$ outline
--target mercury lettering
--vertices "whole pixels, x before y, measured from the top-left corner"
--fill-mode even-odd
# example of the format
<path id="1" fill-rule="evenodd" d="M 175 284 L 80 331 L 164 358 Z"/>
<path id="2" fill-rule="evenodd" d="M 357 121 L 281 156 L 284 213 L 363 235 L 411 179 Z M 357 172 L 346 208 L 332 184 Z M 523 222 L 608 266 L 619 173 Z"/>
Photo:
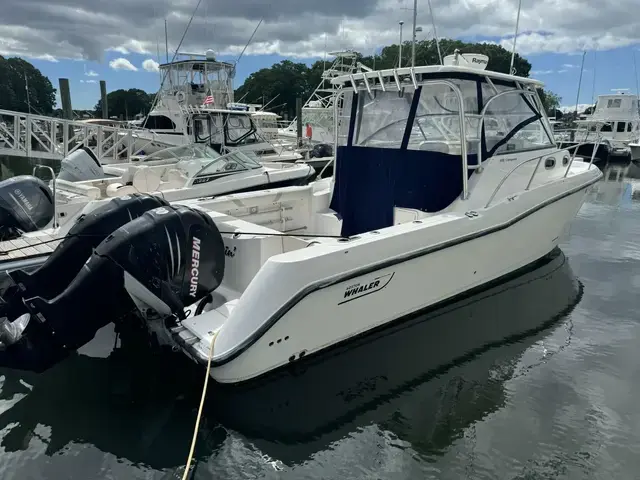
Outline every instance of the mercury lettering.
<path id="1" fill-rule="evenodd" d="M 194 237 L 192 247 L 191 274 L 189 291 L 189 295 L 196 298 L 196 295 L 199 277 L 200 251 L 200 242 L 201 244 L 200 238 Z"/>

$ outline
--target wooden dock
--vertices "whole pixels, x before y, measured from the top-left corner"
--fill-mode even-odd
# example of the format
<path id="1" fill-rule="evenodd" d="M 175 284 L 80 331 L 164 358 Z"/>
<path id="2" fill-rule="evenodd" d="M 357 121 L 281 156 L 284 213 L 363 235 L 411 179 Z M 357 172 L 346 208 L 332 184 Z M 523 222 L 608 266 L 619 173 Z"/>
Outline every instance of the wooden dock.
<path id="1" fill-rule="evenodd" d="M 14 260 L 18 260 L 26 258 L 51 254 L 55 249 L 63 240 L 56 235 L 45 234 L 34 237 L 24 237 L 17 239 L 4 241 L 0 242 L 0 261 L 8 259 Z"/>

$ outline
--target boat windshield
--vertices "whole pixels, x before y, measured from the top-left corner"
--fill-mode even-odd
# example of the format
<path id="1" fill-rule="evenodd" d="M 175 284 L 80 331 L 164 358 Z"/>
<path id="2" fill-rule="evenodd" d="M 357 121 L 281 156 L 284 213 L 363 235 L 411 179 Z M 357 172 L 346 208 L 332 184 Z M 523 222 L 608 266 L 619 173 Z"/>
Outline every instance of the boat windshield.
<path id="1" fill-rule="evenodd" d="M 425 83 L 417 91 L 411 86 L 405 86 L 402 92 L 374 90 L 370 94 L 361 91 L 358 97 L 358 111 L 353 140 L 353 145 L 386 148 L 399 148 L 408 129 L 408 149 L 434 151 L 461 155 L 460 108 L 458 98 L 448 85 L 440 83 Z M 540 111 L 537 98 L 527 90 L 516 89 L 515 84 L 489 84 L 481 80 L 454 79 L 446 79 L 459 88 L 464 100 L 464 121 L 468 154 L 477 153 L 482 115 L 484 108 L 484 136 L 486 152 L 492 155 L 543 148 L 555 145 L 548 120 Z M 419 95 L 412 127 L 406 129 L 415 95 Z M 346 139 L 348 130 L 348 122 L 343 122 L 341 139 Z M 496 95 L 506 91 L 514 91 L 508 94 Z"/>
<path id="2" fill-rule="evenodd" d="M 203 160 L 211 160 L 219 158 L 221 155 L 208 145 L 200 143 L 202 144 L 192 144 L 170 147 L 156 152 L 149 155 L 145 158 L 145 162 L 150 161 L 155 161 L 175 159 L 176 161 Z"/>
<path id="3" fill-rule="evenodd" d="M 263 166 L 243 152 L 235 150 L 208 163 L 196 172 L 192 177 L 196 177 L 207 176 L 215 174 L 237 172 L 260 168 Z"/>

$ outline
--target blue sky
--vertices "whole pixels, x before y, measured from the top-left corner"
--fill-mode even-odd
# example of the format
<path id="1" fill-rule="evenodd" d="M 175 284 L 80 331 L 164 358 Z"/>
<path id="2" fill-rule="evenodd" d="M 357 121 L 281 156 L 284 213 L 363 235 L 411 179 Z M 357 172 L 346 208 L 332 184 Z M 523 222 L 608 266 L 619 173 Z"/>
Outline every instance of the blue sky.
<path id="1" fill-rule="evenodd" d="M 156 91 L 159 85 L 159 74 L 145 71 L 142 67 L 142 62 L 151 56 L 131 53 L 125 56 L 115 51 L 105 51 L 104 61 L 99 63 L 95 62 L 62 59 L 56 62 L 41 60 L 31 60 L 52 82 L 57 89 L 59 77 L 69 78 L 70 82 L 73 109 L 93 108 L 99 98 L 99 87 L 98 80 L 106 79 L 108 91 L 124 88 L 140 88 L 150 92 Z M 640 65 L 640 49 L 636 46 L 603 51 L 598 51 L 594 62 L 594 51 L 588 51 L 586 57 L 579 104 L 590 104 L 593 91 L 593 78 L 595 65 L 595 95 L 608 93 L 615 88 L 628 88 L 632 93 L 636 91 L 636 78 L 633 59 L 634 53 Z M 562 97 L 562 105 L 575 105 L 582 54 L 563 54 L 541 53 L 526 55 L 532 66 L 532 76 L 545 82 L 548 88 Z M 286 57 L 275 55 L 245 55 L 239 64 L 236 76 L 236 87 L 241 84 L 250 73 L 278 62 Z M 109 62 L 120 57 L 127 58 L 139 71 L 115 70 L 109 67 Z M 317 58 L 294 58 L 291 60 L 309 63 L 314 62 Z M 236 57 L 220 56 L 219 60 L 234 61 Z M 88 72 L 98 74 L 90 77 Z"/>

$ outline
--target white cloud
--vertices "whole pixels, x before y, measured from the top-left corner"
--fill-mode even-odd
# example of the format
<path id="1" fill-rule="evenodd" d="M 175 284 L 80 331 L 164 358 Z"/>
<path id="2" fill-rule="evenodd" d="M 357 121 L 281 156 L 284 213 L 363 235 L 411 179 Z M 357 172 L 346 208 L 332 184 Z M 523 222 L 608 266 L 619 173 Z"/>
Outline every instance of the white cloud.
<path id="1" fill-rule="evenodd" d="M 575 112 L 576 108 L 576 104 L 571 105 L 561 106 L 558 109 L 564 113 L 571 112 Z M 578 104 L 578 112 L 580 113 L 584 111 L 586 109 L 590 107 L 593 107 L 593 104 Z"/>
<path id="2" fill-rule="evenodd" d="M 154 60 L 150 58 L 143 61 L 142 66 L 143 69 L 149 72 L 158 72 L 159 70 L 159 63 Z"/>
<path id="3" fill-rule="evenodd" d="M 578 68 L 579 66 L 580 65 L 572 64 L 564 63 L 566 64 L 561 65 L 565 68 Z"/>
<path id="4" fill-rule="evenodd" d="M 267 2 L 251 0 L 216 0 L 216 10 L 201 5 L 180 49 L 200 53 L 211 47 L 219 54 L 240 54 L 260 19 L 265 18 L 245 54 L 277 54 L 294 57 L 322 56 L 325 50 L 325 37 L 327 50 L 352 48 L 369 53 L 375 48 L 398 41 L 398 21 L 405 20 L 405 31 L 411 22 L 411 11 L 401 7 L 411 7 L 411 0 L 323 0 L 282 0 Z M 6 0 L 10 8 L 4 8 L 0 20 L 0 54 L 36 58 L 40 57 L 102 60 L 106 51 L 118 52 L 123 57 L 132 54 L 155 55 L 159 43 L 164 52 L 164 18 L 168 20 L 169 52 L 171 56 L 193 11 L 195 0 L 110 0 Z M 538 0 L 523 3 L 517 49 L 523 55 L 550 52 L 572 54 L 595 48 L 602 50 L 640 44 L 640 15 L 629 14 L 637 11 L 638 0 Z M 471 37 L 496 38 L 499 44 L 511 49 L 518 0 L 432 0 L 439 35 L 443 37 Z M 420 1 L 417 21 L 424 30 L 417 38 L 426 38 L 431 25 L 429 9 Z"/>
<path id="5" fill-rule="evenodd" d="M 537 76 L 548 75 L 555 73 L 555 71 L 553 70 L 533 70 L 529 73 L 533 76 Z"/>
<path id="6" fill-rule="evenodd" d="M 86 76 L 92 77 L 96 77 L 99 76 L 94 70 L 90 70 L 86 72 L 83 74 Z"/>
<path id="7" fill-rule="evenodd" d="M 123 70 L 136 71 L 139 69 L 133 65 L 129 60 L 121 57 L 110 61 L 109 63 L 109 67 L 115 70 Z"/>
<path id="8" fill-rule="evenodd" d="M 97 80 L 82 80 L 81 78 L 80 83 L 84 83 L 93 84 L 97 83 Z"/>

